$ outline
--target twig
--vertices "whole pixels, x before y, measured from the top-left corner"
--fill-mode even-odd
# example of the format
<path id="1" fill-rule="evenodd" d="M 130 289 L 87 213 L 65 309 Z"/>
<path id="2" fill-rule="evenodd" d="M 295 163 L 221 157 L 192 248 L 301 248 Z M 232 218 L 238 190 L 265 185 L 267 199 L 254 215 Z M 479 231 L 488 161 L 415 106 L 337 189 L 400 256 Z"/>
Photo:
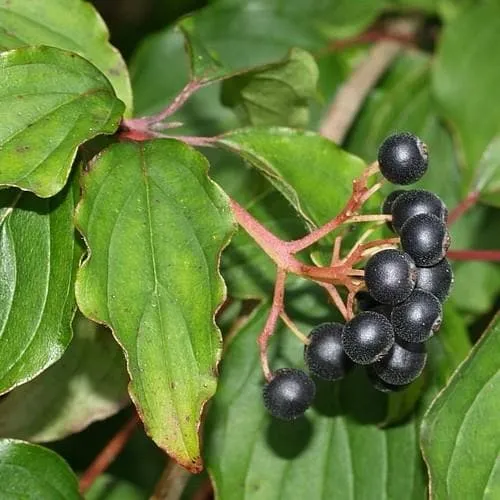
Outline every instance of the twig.
<path id="1" fill-rule="evenodd" d="M 349 222 L 350 218 L 354 217 L 356 213 L 367 199 L 367 193 L 374 194 L 373 188 L 368 188 L 368 178 L 379 171 L 378 162 L 375 162 L 366 169 L 361 176 L 353 181 L 353 188 L 351 197 L 342 211 L 334 218 L 319 228 L 313 231 L 306 236 L 302 238 L 288 243 L 289 251 L 296 253 L 312 245 L 327 235 L 341 225 Z"/>
<path id="2" fill-rule="evenodd" d="M 310 343 L 310 339 L 304 334 L 300 331 L 300 330 L 287 314 L 283 311 L 281 311 L 280 316 L 282 320 L 286 325 L 302 343 L 306 345 Z"/>
<path id="3" fill-rule="evenodd" d="M 450 225 L 456 221 L 467 211 L 476 204 L 479 198 L 480 193 L 475 191 L 470 193 L 469 193 L 467 197 L 454 208 L 449 215 L 448 220 L 448 225 Z"/>
<path id="4" fill-rule="evenodd" d="M 500 250 L 450 250 L 447 252 L 447 256 L 450 260 L 461 261 L 490 261 L 495 262 L 500 261 Z"/>
<path id="5" fill-rule="evenodd" d="M 353 291 L 349 291 L 347 299 L 347 319 L 349 320 L 353 318 L 354 316 L 354 299 L 357 292 L 358 291 L 351 290 Z"/>
<path id="6" fill-rule="evenodd" d="M 370 44 L 382 41 L 394 41 L 410 48 L 417 48 L 414 34 L 403 35 L 391 34 L 384 30 L 383 31 L 373 29 L 359 35 L 349 38 L 333 41 L 325 48 L 319 50 L 314 54 L 319 57 L 326 53 L 340 51 L 355 46 L 366 44 Z"/>
<path id="7" fill-rule="evenodd" d="M 192 500 L 207 500 L 212 497 L 211 496 L 213 492 L 213 487 L 211 482 L 209 478 L 207 478 L 199 487 L 197 491 L 194 494 Z"/>
<path id="8" fill-rule="evenodd" d="M 259 346 L 262 370 L 267 381 L 272 380 L 272 373 L 268 363 L 267 352 L 267 348 L 269 339 L 273 334 L 279 317 L 283 310 L 286 275 L 286 271 L 278 268 L 275 285 L 272 307 L 263 330 L 259 336 L 257 341 Z"/>
<path id="9" fill-rule="evenodd" d="M 363 61 L 337 93 L 334 100 L 327 110 L 325 117 L 320 127 L 320 133 L 338 144 L 342 143 L 354 120 L 367 96 L 381 76 L 391 64 L 403 47 L 403 42 L 394 38 L 400 36 L 411 37 L 415 32 L 415 26 L 410 20 L 392 24 L 386 35 L 392 35 L 392 40 L 384 39 L 378 42 L 371 48 L 367 59 Z"/>
<path id="10" fill-rule="evenodd" d="M 348 315 L 346 306 L 345 306 L 339 293 L 335 286 L 330 284 L 324 283 L 318 281 L 317 283 L 325 289 L 329 295 L 332 301 L 335 305 L 345 320 L 347 320 Z"/>
<path id="11" fill-rule="evenodd" d="M 334 241 L 334 244 L 332 253 L 331 266 L 332 266 L 338 263 L 340 259 L 340 255 L 342 242 L 343 237 L 341 236 L 337 236 Z"/>
<path id="12" fill-rule="evenodd" d="M 138 414 L 134 411 L 134 416 L 118 431 L 94 460 L 80 478 L 79 483 L 79 489 L 82 494 L 86 492 L 92 485 L 97 478 L 99 476 L 104 472 L 120 453 L 132 435 L 140 421 Z"/>
<path id="13" fill-rule="evenodd" d="M 155 490 L 150 500 L 179 500 L 181 497 L 185 487 L 191 475 L 187 470 L 179 465 L 174 460 L 168 459 L 168 461 L 166 466 L 163 471 L 161 476 L 155 487 Z"/>

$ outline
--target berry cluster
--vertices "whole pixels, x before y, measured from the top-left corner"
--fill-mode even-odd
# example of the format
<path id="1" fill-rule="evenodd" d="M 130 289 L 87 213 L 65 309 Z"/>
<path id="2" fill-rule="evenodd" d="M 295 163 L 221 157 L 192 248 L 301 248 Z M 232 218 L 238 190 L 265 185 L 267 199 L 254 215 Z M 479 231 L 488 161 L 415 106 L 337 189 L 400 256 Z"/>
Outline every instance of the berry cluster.
<path id="1" fill-rule="evenodd" d="M 434 194 L 424 190 L 395 190 L 385 199 L 381 212 L 392 216 L 389 227 L 399 235 L 401 248 L 382 249 L 369 258 L 364 268 L 364 282 L 366 290 L 358 292 L 356 299 L 358 313 L 345 323 L 322 323 L 310 332 L 304 354 L 306 364 L 311 374 L 322 379 L 333 381 L 340 379 L 355 365 L 364 365 L 375 388 L 385 392 L 397 390 L 407 386 L 421 374 L 426 362 L 425 342 L 439 329 L 442 319 L 442 304 L 447 297 L 453 280 L 452 270 L 445 256 L 450 240 L 446 225 L 448 212 L 442 200 Z M 303 370 L 286 368 L 275 371 L 271 381 L 265 385 L 263 392 L 265 406 L 272 415 L 280 419 L 291 420 L 303 414 L 313 401 L 315 394 L 315 384 Z M 378 158 L 380 172 L 390 182 L 405 185 L 418 181 L 427 170 L 428 158 L 425 145 L 413 134 L 403 133 L 388 137 L 380 147 Z"/>

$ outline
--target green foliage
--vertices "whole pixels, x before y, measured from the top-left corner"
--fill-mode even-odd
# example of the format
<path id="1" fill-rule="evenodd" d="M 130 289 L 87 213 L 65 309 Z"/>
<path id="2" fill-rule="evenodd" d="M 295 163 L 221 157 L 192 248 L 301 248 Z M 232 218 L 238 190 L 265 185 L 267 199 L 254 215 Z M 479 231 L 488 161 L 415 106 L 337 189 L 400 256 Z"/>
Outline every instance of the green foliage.
<path id="1" fill-rule="evenodd" d="M 0 436 L 7 436 L 37 442 L 57 441 L 84 428 L 94 421 L 104 419 L 112 415 L 129 402 L 127 396 L 127 376 L 121 351 L 109 331 L 77 314 L 73 325 L 74 337 L 62 359 L 49 368 L 32 381 L 10 392 L 7 398 L 0 402 Z"/>
<path id="2" fill-rule="evenodd" d="M 2 496 L 6 499 L 33 499 L 47 500 L 52 499 L 77 500 L 81 498 L 78 492 L 77 479 L 67 464 L 57 454 L 43 447 L 25 442 L 11 439 L 1 439 L 0 444 L 0 478 L 2 485 Z"/>
<path id="3" fill-rule="evenodd" d="M 318 382 L 318 397 L 303 419 L 283 424 L 267 415 L 262 403 L 263 378 L 257 338 L 270 312 L 278 255 L 305 265 L 329 266 L 334 237 L 342 234 L 341 259 L 368 228 L 368 240 L 392 236 L 382 223 L 345 224 L 307 250 L 284 242 L 297 240 L 339 215 L 351 195 L 355 178 L 376 159 L 380 142 L 394 131 L 410 130 L 426 141 L 430 156 L 429 173 L 415 186 L 437 192 L 451 210 L 476 191 L 478 202 L 450 226 L 453 250 L 492 250 L 498 257 L 500 209 L 500 124 L 495 104 L 500 99 L 500 74 L 497 61 L 499 2 L 463 0 L 289 0 L 224 0 L 175 2 L 167 8 L 161 0 L 126 3 L 95 1 L 106 20 L 88 3 L 81 0 L 0 0 L 0 299 L 0 471 L 2 498 L 82 498 L 105 500 L 150 498 L 154 488 L 188 500 L 206 488 L 207 471 L 194 479 L 172 463 L 198 473 L 206 464 L 217 499 L 381 498 L 390 499 L 499 498 L 497 415 L 500 329 L 498 317 L 482 332 L 499 307 L 500 269 L 497 262 L 454 261 L 455 284 L 444 310 L 443 327 L 427 344 L 428 362 L 422 377 L 406 389 L 389 395 L 374 391 L 363 368 L 334 384 Z M 367 77 L 357 70 L 373 54 L 370 46 L 391 37 L 394 17 L 406 17 L 418 32 L 401 41 L 402 50 L 368 92 L 341 145 L 317 134 L 341 87 L 357 93 Z M 101 450 L 134 408 L 148 433 L 136 434 L 108 474 L 101 474 L 88 491 L 80 493 L 75 475 L 56 453 L 28 442 L 51 442 L 78 472 L 90 465 L 72 449 Z M 305 334 L 321 321 L 343 321 L 313 277 L 298 273 L 286 276 L 286 311 Z M 280 319 L 268 353 L 271 369 L 304 366 L 303 347 Z M 109 41 L 108 25 L 116 27 L 111 39 L 141 40 L 127 64 Z M 235 228 L 235 199 L 261 226 Z M 385 184 L 361 212 L 377 215 L 382 198 L 394 188 Z M 167 23 L 158 13 L 183 11 L 194 8 L 174 24 Z M 160 481 L 163 450 L 172 457 Z M 136 34 L 122 31 L 134 23 Z M 268 238 L 266 229 L 283 241 Z"/>
<path id="4" fill-rule="evenodd" d="M 229 133 L 218 140 L 221 145 L 240 155 L 253 166 L 263 173 L 268 179 L 284 196 L 311 227 L 327 222 L 340 210 L 349 197 L 352 179 L 360 173 L 364 166 L 362 160 L 346 153 L 331 142 L 314 133 L 275 128 L 269 129 L 250 128 Z M 308 169 L 307 165 L 312 162 L 315 166 L 314 170 Z M 333 194 L 330 187 L 336 184 L 336 189 Z"/>
<path id="5" fill-rule="evenodd" d="M 497 414 L 500 389 L 499 379 L 500 369 L 497 355 L 500 342 L 500 323 L 497 315 L 468 358 L 460 367 L 446 388 L 437 398 L 429 409 L 423 421 L 422 436 L 423 451 L 429 466 L 432 490 L 434 498 L 497 498 L 500 493 L 500 474 L 498 468 L 499 435 Z"/>
<path id="6" fill-rule="evenodd" d="M 297 127 L 302 127 L 307 125 L 309 121 L 309 101 L 315 97 L 318 75 L 317 67 L 314 59 L 309 53 L 299 49 L 294 49 L 283 63 L 270 65 L 268 69 L 261 68 L 238 75 L 224 82 L 221 98 L 224 105 L 234 108 L 242 117 L 242 121 L 256 126 L 271 123 L 278 125 Z"/>
<path id="7" fill-rule="evenodd" d="M 16 189 L 5 189 L 0 192 L 0 220 L 1 224 L 0 245 L 2 252 L 0 295 L 3 306 L 0 312 L 1 335 L 0 340 L 0 392 L 4 393 L 33 378 L 60 358 L 72 338 L 71 323 L 75 309 L 74 280 L 81 249 L 74 236 L 73 214 L 78 194 L 76 183 L 72 182 L 58 196 L 48 199 L 42 199 Z"/>
<path id="8" fill-rule="evenodd" d="M 124 105 L 116 98 L 109 82 L 92 64 L 76 54 L 49 47 L 24 47 L 0 53 L 0 70 L 4 83 L 0 89 L 1 104 L 10 111 L 0 125 L 0 185 L 9 185 L 32 191 L 41 197 L 49 197 L 61 190 L 66 182 L 79 145 L 99 134 L 112 133 L 116 130 Z"/>
<path id="9" fill-rule="evenodd" d="M 207 177 L 207 163 L 203 156 L 179 142 L 163 140 L 134 144 L 117 144 L 106 150 L 83 176 L 83 198 L 77 212 L 77 222 L 89 248 L 89 256 L 79 273 L 76 288 L 78 304 L 83 313 L 93 320 L 106 323 L 112 330 L 125 351 L 131 380 L 131 397 L 136 403 L 151 437 L 185 466 L 195 471 L 200 469 L 198 430 L 198 420 L 204 403 L 215 392 L 214 370 L 220 355 L 220 336 L 214 321 L 214 313 L 223 300 L 224 288 L 217 267 L 222 248 L 226 246 L 233 224 L 225 196 Z"/>
<path id="10" fill-rule="evenodd" d="M 0 0 L 0 51 L 8 50 L 31 45 L 46 45 L 77 53 L 92 63 L 109 79 L 119 99 L 123 101 L 130 113 L 132 106 L 132 93 L 127 68 L 119 52 L 112 46 L 108 42 L 109 33 L 105 24 L 94 8 L 88 3 L 77 0 L 52 0 L 48 3 L 44 0 Z"/>
<path id="11" fill-rule="evenodd" d="M 257 351 L 251 347 L 266 319 L 267 306 L 255 312 L 230 345 L 223 361 L 220 385 L 209 414 L 206 448 L 207 464 L 220 499 L 311 498 L 346 498 L 363 497 L 376 499 L 395 498 L 423 498 L 425 487 L 425 471 L 417 450 L 418 435 L 415 421 L 411 420 L 400 427 L 382 430 L 377 427 L 384 417 L 386 397 L 372 389 L 361 371 L 352 374 L 345 382 L 332 384 L 317 383 L 319 393 L 312 411 L 308 412 L 307 417 L 293 423 L 281 423 L 269 417 L 262 404 L 262 377 Z M 274 366 L 302 366 L 302 347 L 286 329 L 281 329 L 273 341 L 271 359 Z M 305 330 L 317 323 L 331 318 L 331 311 L 310 294 L 293 302 L 306 320 L 300 324 Z"/>

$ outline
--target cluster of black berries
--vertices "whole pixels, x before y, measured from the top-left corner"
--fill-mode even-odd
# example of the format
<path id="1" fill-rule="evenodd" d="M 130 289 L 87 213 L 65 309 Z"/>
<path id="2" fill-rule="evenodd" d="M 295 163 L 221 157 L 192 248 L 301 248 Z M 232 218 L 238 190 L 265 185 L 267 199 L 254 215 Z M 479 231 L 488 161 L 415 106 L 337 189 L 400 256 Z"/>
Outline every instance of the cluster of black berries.
<path id="1" fill-rule="evenodd" d="M 447 210 L 442 200 L 433 193 L 423 190 L 396 190 L 388 196 L 382 207 L 383 213 L 392 215 L 391 228 L 399 235 L 402 249 L 386 249 L 374 254 L 366 263 L 364 276 L 367 292 L 360 292 L 357 296 L 358 313 L 344 325 L 337 323 L 324 323 L 313 329 L 309 336 L 309 344 L 305 346 L 305 361 L 312 375 L 331 381 L 339 380 L 356 364 L 366 366 L 369 377 L 376 389 L 386 392 L 404 388 L 421 374 L 426 362 L 425 341 L 439 329 L 442 319 L 442 303 L 447 298 L 453 279 L 452 270 L 445 256 L 450 240 L 446 226 Z M 416 137 L 408 132 L 388 137 L 380 147 L 378 159 L 381 173 L 391 182 L 404 185 L 418 181 L 427 170 L 428 160 L 426 146 Z M 284 368 L 276 371 L 273 378 L 264 388 L 264 403 L 269 412 L 277 418 L 291 420 L 303 414 L 313 401 L 315 394 L 315 384 L 303 370 Z"/>

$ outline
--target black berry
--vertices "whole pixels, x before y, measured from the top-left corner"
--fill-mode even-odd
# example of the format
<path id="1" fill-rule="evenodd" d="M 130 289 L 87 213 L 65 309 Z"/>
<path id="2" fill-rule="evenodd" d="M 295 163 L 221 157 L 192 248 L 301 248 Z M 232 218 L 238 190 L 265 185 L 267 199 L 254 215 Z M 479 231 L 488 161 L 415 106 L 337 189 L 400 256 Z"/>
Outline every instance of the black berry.
<path id="1" fill-rule="evenodd" d="M 305 348 L 304 354 L 306 363 L 311 373 L 316 376 L 326 380 L 333 381 L 342 378 L 352 366 L 352 361 L 348 358 L 344 352 L 342 344 L 342 337 L 343 325 L 339 323 L 323 323 L 314 328 L 309 335 L 310 342 Z"/>
<path id="2" fill-rule="evenodd" d="M 282 420 L 292 420 L 297 418 L 303 414 L 313 401 L 315 394 L 315 387 L 314 383 L 304 371 L 290 368 L 284 368 L 276 371 L 271 381 L 265 385 L 263 391 L 264 405 L 271 415 Z"/>
<path id="3" fill-rule="evenodd" d="M 381 209 L 381 213 L 383 214 L 392 215 L 392 208 L 395 201 L 400 195 L 406 192 L 405 190 L 399 190 L 395 190 L 390 193 L 385 199 L 382 205 Z M 387 220 L 387 225 L 389 229 L 394 230 L 393 223 Z"/>
<path id="4" fill-rule="evenodd" d="M 422 267 L 428 267 L 436 265 L 445 255 L 450 243 L 450 238 L 445 224 L 435 216 L 430 214 L 418 214 L 407 220 L 403 226 L 400 233 L 402 249 L 409 254 L 417 266 Z"/>
<path id="5" fill-rule="evenodd" d="M 424 143 L 417 137 L 410 133 L 399 133 L 386 138 L 379 149 L 378 156 L 378 160 L 381 173 L 386 179 L 395 184 L 405 185 L 413 183 L 419 180 L 426 172 L 428 165 L 428 158 L 427 149 Z"/>
<path id="6" fill-rule="evenodd" d="M 379 313 L 370 311 L 365 311 L 360 313 L 344 325 L 342 337 L 342 343 L 345 353 L 356 363 L 364 365 L 372 363 L 384 356 L 390 349 L 394 342 L 394 334 L 392 326 L 390 322 L 386 317 Z"/>
<path id="7" fill-rule="evenodd" d="M 452 269 L 447 259 L 443 258 L 439 263 L 431 267 L 423 267 L 417 268 L 417 282 L 416 287 L 427 292 L 431 293 L 435 296 L 443 303 L 447 298 L 454 279 Z"/>
<path id="8" fill-rule="evenodd" d="M 371 366 L 367 366 L 367 374 L 370 381 L 375 389 L 381 392 L 386 393 L 396 392 L 404 390 L 409 384 L 401 385 L 396 385 L 387 383 L 384 381 L 376 374 Z"/>
<path id="9" fill-rule="evenodd" d="M 386 356 L 372 365 L 372 369 L 381 380 L 386 383 L 398 386 L 408 384 L 415 380 L 422 372 L 425 365 L 427 356 L 423 343 L 415 344 L 405 343 L 398 341 L 392 348 Z"/>
<path id="10" fill-rule="evenodd" d="M 394 249 L 387 249 L 379 252 L 372 256 L 368 261 L 365 267 L 365 283 L 370 294 L 377 301 L 384 304 L 396 304 L 405 300 L 414 289 L 416 281 L 416 267 L 409 255 L 401 251 Z"/>
<path id="11" fill-rule="evenodd" d="M 396 337 L 412 343 L 423 342 L 429 338 L 439 329 L 442 319 L 442 309 L 440 301 L 432 294 L 423 290 L 415 289 L 407 300 L 393 308 L 391 316 L 391 320 Z"/>
<path id="12" fill-rule="evenodd" d="M 392 223 L 394 230 L 399 233 L 404 223 L 413 216 L 418 214 L 425 213 L 434 215 L 443 222 L 446 223 L 448 212 L 446 207 L 440 198 L 433 193 L 425 190 L 409 190 L 397 198 L 392 205 L 392 214 L 393 218 Z"/>

